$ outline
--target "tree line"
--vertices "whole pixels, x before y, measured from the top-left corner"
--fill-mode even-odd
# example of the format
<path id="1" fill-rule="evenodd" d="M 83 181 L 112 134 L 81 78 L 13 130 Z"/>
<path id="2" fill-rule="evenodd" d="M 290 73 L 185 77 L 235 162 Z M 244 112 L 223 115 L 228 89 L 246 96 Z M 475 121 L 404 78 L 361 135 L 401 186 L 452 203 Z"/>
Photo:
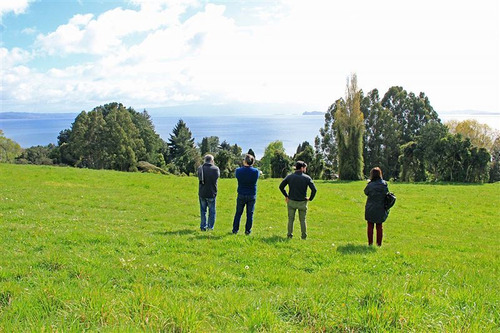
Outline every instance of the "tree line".
<path id="1" fill-rule="evenodd" d="M 318 142 L 316 152 L 321 155 L 325 163 L 324 179 L 338 178 L 346 180 L 357 180 L 367 178 L 371 167 L 380 166 L 386 178 L 408 182 L 435 181 L 474 182 L 500 181 L 500 135 L 489 127 L 472 120 L 443 124 L 424 93 L 417 95 L 398 86 L 391 87 L 381 99 L 377 88 L 366 94 L 357 86 L 357 78 L 354 73 L 347 81 L 345 98 L 340 98 L 331 105 L 325 115 L 325 124 L 316 140 Z"/>
<path id="2" fill-rule="evenodd" d="M 306 141 L 300 144 L 293 156 L 288 156 L 280 140 L 269 143 L 257 165 L 266 177 L 281 178 L 291 171 L 294 161 L 303 159 L 308 165 L 308 172 L 314 179 L 327 179 L 356 180 L 365 179 L 373 166 L 380 166 L 386 179 L 410 182 L 433 181 L 476 182 L 500 181 L 500 135 L 487 126 L 472 120 L 443 124 L 424 93 L 417 95 L 407 92 L 400 86 L 391 87 L 381 99 L 378 90 L 374 89 L 365 95 L 357 85 L 357 75 L 353 75 L 347 80 L 345 97 L 337 100 L 330 106 L 325 114 L 325 121 L 313 145 Z M 205 154 L 212 153 L 223 177 L 230 178 L 241 164 L 244 154 L 240 146 L 223 141 L 217 136 L 203 137 L 200 143 L 196 143 L 186 123 L 180 118 L 166 142 L 159 136 L 147 111 L 139 112 L 120 103 L 110 103 L 79 114 L 69 129 L 65 129 L 59 133 L 57 145 L 37 146 L 23 149 L 15 142 L 4 137 L 0 130 L 0 162 L 42 164 L 57 164 L 85 168 L 169 173 L 179 175 L 190 175 L 195 173 Z M 247 153 L 255 155 L 251 148 Z"/>

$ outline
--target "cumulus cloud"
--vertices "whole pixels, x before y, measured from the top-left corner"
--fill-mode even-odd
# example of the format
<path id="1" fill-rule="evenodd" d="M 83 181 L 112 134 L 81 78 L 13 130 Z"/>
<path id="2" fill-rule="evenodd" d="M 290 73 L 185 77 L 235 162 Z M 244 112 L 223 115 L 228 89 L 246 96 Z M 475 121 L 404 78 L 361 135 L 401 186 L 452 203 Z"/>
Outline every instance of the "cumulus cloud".
<path id="1" fill-rule="evenodd" d="M 40 34 L 37 38 L 36 45 L 43 51 L 50 55 L 59 54 L 70 54 L 74 53 L 100 55 L 122 52 L 124 47 L 129 47 L 122 42 L 125 37 L 140 33 L 152 32 L 163 27 L 176 26 L 179 22 L 179 17 L 187 8 L 192 1 L 140 1 L 133 1 L 141 6 L 140 10 L 123 9 L 119 7 L 108 11 L 95 18 L 93 14 L 77 15 L 71 18 L 67 24 L 59 26 L 54 32 L 47 34 Z"/>
<path id="2" fill-rule="evenodd" d="M 466 104 L 461 97 L 469 95 L 496 96 L 498 87 L 498 47 L 497 16 L 463 2 L 457 2 L 453 8 L 430 0 L 420 0 L 420 7 L 403 7 L 395 0 L 374 1 L 362 0 L 343 2 L 312 0 L 307 1 L 298 0 L 276 1 L 271 8 L 258 1 L 255 6 L 236 13 L 229 5 L 219 5 L 188 0 L 132 0 L 136 10 L 116 8 L 96 16 L 92 14 L 76 15 L 52 32 L 39 35 L 36 42 L 37 54 L 55 59 L 80 54 L 79 63 L 42 72 L 26 68 L 27 62 L 34 57 L 30 52 L 19 49 L 0 49 L 0 54 L 7 64 L 3 73 L 9 78 L 2 91 L 12 91 L 4 96 L 35 103 L 41 100 L 82 109 L 111 101 L 119 101 L 135 107 L 164 106 L 196 102 L 213 103 L 232 102 L 305 104 L 308 109 L 324 110 L 338 98 L 343 96 L 346 76 L 357 71 L 360 85 L 365 91 L 377 88 L 383 93 L 392 85 L 400 85 L 413 92 L 425 91 L 435 108 L 442 106 L 491 109 L 491 99 L 476 99 L 477 105 Z M 259 17 L 258 24 L 239 20 L 249 15 Z M 496 49 L 490 45 L 496 39 Z M 471 65 L 472 59 L 481 60 Z"/>
<path id="3" fill-rule="evenodd" d="M 29 6 L 30 2 L 34 1 L 32 0 L 3 0 L 1 1 L 0 2 L 0 23 L 1 21 L 3 16 L 8 13 L 12 12 L 17 15 L 25 12 Z"/>

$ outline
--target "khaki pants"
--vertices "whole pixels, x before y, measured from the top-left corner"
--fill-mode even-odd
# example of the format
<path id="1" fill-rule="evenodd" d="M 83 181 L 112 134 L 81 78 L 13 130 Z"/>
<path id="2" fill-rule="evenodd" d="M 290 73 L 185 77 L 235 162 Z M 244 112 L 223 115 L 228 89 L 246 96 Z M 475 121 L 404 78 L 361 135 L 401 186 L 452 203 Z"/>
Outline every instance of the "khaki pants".
<path id="1" fill-rule="evenodd" d="M 293 224 L 294 224 L 296 209 L 299 213 L 299 218 L 301 227 L 302 239 L 306 239 L 307 235 L 306 229 L 307 229 L 306 223 L 307 205 L 307 201 L 299 201 L 289 200 L 287 205 L 288 211 L 288 237 L 293 237 Z"/>

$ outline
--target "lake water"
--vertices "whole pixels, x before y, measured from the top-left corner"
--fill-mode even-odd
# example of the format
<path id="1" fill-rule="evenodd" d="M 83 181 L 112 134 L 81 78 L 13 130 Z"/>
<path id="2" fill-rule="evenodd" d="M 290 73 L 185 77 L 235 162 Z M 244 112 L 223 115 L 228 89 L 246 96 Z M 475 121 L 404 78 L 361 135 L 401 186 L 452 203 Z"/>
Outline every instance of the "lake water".
<path id="1" fill-rule="evenodd" d="M 245 152 L 252 148 L 259 159 L 263 156 L 265 147 L 272 141 L 279 140 L 283 142 L 287 154 L 293 155 L 298 145 L 304 141 L 309 141 L 313 146 L 315 137 L 319 134 L 319 130 L 324 124 L 324 115 L 283 115 L 261 116 L 237 116 L 233 115 L 219 116 L 210 116 L 152 116 L 155 129 L 162 139 L 167 141 L 174 127 L 179 119 L 183 119 L 191 131 L 196 143 L 200 143 L 203 137 L 218 136 L 221 142 L 225 140 L 231 144 L 238 144 Z M 25 148 L 38 145 L 57 144 L 57 137 L 60 131 L 70 128 L 75 119 L 76 115 L 64 115 L 62 116 L 55 116 L 49 119 L 0 119 L 0 127 L 6 137 L 15 141 Z"/>

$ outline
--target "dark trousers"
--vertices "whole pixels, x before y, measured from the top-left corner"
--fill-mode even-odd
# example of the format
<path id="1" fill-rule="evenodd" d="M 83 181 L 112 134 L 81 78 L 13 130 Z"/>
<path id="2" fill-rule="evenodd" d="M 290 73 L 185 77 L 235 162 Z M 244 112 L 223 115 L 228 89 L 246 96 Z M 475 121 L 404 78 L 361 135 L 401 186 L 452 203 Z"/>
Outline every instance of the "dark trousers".
<path id="1" fill-rule="evenodd" d="M 234 217 L 232 233 L 237 233 L 239 229 L 241 217 L 243 212 L 246 205 L 246 216 L 245 233 L 250 234 L 252 229 L 253 221 L 253 217 L 256 199 L 256 195 L 242 195 L 238 194 L 237 201 L 236 212 Z"/>
<path id="2" fill-rule="evenodd" d="M 367 222 L 367 228 L 368 244 L 371 245 L 373 244 L 373 232 L 375 224 L 376 226 L 376 230 L 377 234 L 376 237 L 377 245 L 380 246 L 382 245 L 383 233 L 383 224 L 381 223 L 377 223 Z"/>

